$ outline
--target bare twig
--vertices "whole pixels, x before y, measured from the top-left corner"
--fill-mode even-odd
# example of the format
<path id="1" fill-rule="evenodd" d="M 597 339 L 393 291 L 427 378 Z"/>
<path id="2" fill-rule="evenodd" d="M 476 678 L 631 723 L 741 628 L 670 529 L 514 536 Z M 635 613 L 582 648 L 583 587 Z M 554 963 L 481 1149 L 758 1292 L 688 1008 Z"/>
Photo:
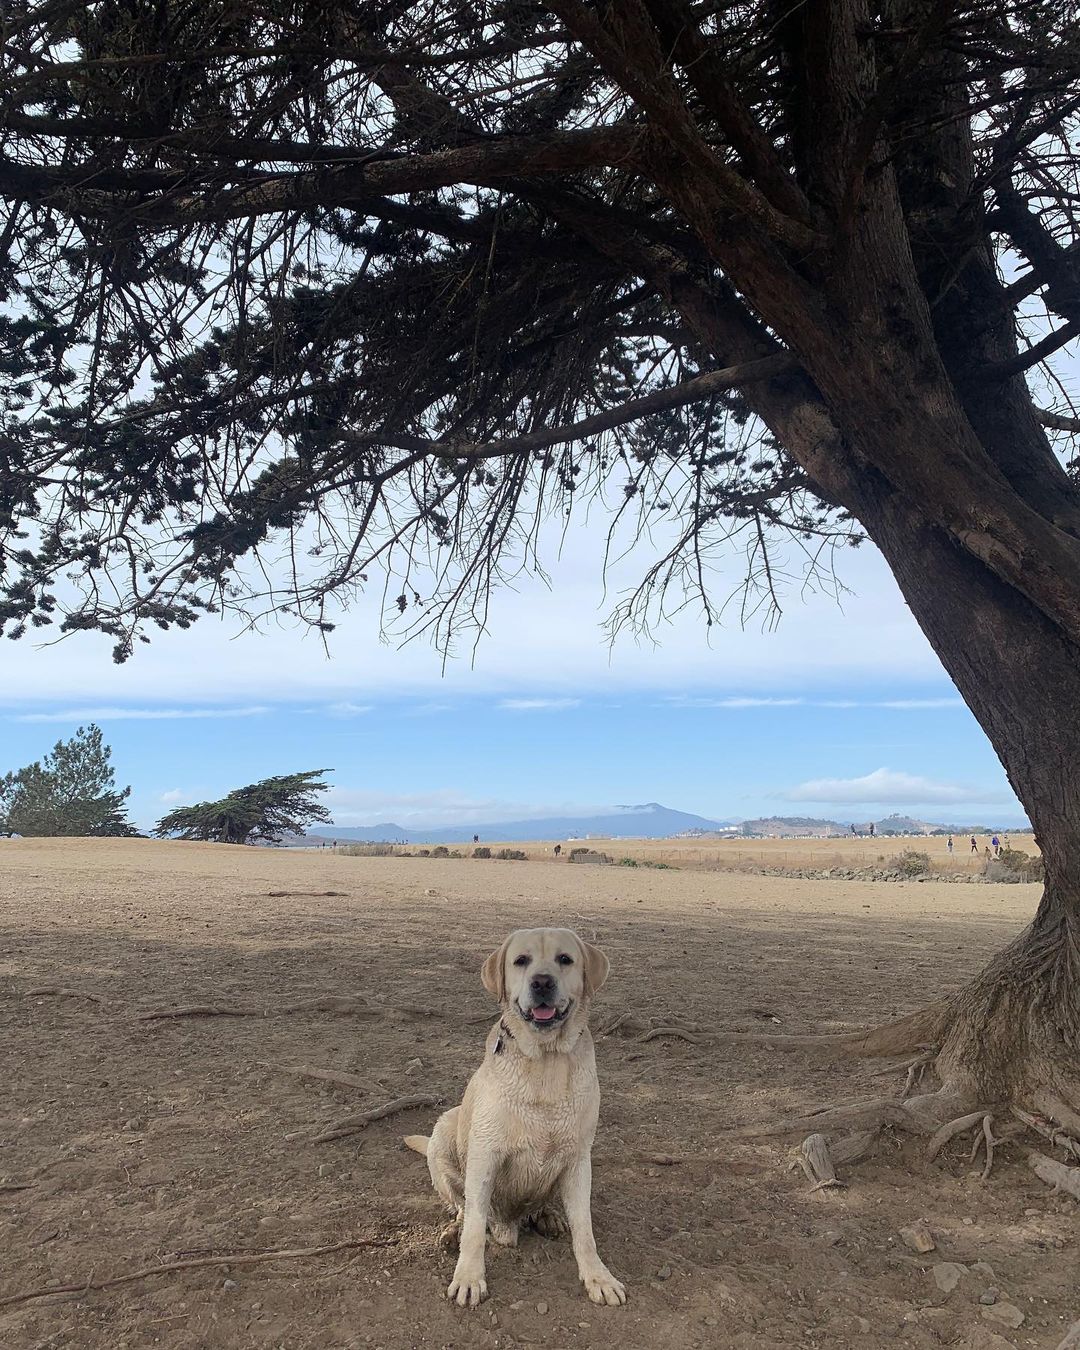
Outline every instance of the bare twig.
<path id="1" fill-rule="evenodd" d="M 330 1082 L 352 1088 L 365 1089 L 370 1085 L 352 1075 L 319 1068 L 309 1065 L 302 1065 L 294 1067 L 268 1062 L 258 1061 L 259 1067 L 303 1078 Z"/>
<path id="2" fill-rule="evenodd" d="M 346 1117 L 332 1125 L 314 1137 L 311 1141 L 317 1143 L 326 1142 L 358 1132 L 366 1128 L 368 1124 L 402 1111 L 422 1106 L 433 1106 L 438 1104 L 439 1098 L 429 1094 L 415 1094 L 398 1098 L 380 1107 Z"/>
<path id="3" fill-rule="evenodd" d="M 226 1264 L 231 1266 L 248 1265 L 274 1260 L 301 1259 L 349 1249 L 394 1246 L 400 1241 L 398 1237 L 386 1238 L 359 1238 L 310 1248 L 280 1249 L 256 1253 L 225 1253 L 149 1266 L 127 1274 L 98 1281 L 91 1277 L 84 1281 L 49 1287 L 43 1287 L 0 1298 L 0 1308 L 67 1293 L 83 1293 L 93 1290 L 101 1290 L 163 1274 L 184 1270 Z"/>

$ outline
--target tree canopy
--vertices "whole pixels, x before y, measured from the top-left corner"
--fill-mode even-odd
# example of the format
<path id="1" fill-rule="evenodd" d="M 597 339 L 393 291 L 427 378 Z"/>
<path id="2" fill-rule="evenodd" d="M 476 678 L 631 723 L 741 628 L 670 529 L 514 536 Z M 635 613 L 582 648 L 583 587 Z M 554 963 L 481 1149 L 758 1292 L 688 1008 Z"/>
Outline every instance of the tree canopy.
<path id="1" fill-rule="evenodd" d="M 127 817 L 125 803 L 132 789 L 116 787 L 110 747 L 104 744 L 101 729 L 93 724 L 86 728 L 80 727 L 70 740 L 60 740 L 43 759 L 0 777 L 0 833 L 29 837 L 84 836 L 129 836 L 139 833 Z"/>
<path id="2" fill-rule="evenodd" d="M 148 625 L 188 624 L 209 606 L 284 607 L 329 630 L 337 601 L 387 569 L 390 605 L 437 627 L 482 620 L 487 585 L 532 556 L 538 519 L 601 492 L 630 537 L 657 526 L 662 543 L 637 602 L 696 594 L 710 618 L 719 607 L 710 568 L 718 546 L 738 536 L 749 562 L 743 613 L 778 597 L 768 546 L 781 532 L 795 541 L 807 567 L 827 566 L 828 544 L 857 534 L 843 490 L 792 444 L 777 410 L 755 397 L 771 383 L 809 411 L 822 400 L 783 321 L 784 289 L 828 288 L 852 244 L 870 189 L 896 178 L 925 302 L 943 316 L 960 300 L 966 267 L 997 256 L 979 318 L 1031 336 L 1017 351 L 969 351 L 968 378 L 991 390 L 1047 358 L 1077 332 L 1075 114 L 1079 31 L 1071 4 L 829 3 L 787 15 L 782 5 L 508 0 L 448 8 L 437 3 L 13 4 L 3 39 L 0 186 L 7 218 L 0 237 L 0 369 L 8 375 L 0 452 L 0 618 L 12 634 L 52 622 L 113 632 L 121 659 Z M 964 494 L 942 479 L 938 511 L 957 533 L 974 528 Z M 1068 409 L 1045 422 L 1073 431 Z"/>
<path id="3" fill-rule="evenodd" d="M 330 821 L 330 813 L 315 795 L 328 790 L 329 785 L 319 780 L 328 770 L 321 769 L 271 777 L 233 791 L 221 800 L 177 808 L 158 821 L 152 832 L 158 837 L 240 844 L 259 842 L 278 843 L 287 835 L 302 836 L 310 824 Z"/>

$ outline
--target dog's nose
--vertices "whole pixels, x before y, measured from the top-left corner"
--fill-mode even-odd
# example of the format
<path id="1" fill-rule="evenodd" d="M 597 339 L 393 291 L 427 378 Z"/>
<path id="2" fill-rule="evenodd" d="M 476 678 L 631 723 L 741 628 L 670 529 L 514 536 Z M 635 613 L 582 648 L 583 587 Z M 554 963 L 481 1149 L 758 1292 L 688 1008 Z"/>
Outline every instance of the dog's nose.
<path id="1" fill-rule="evenodd" d="M 530 979 L 530 988 L 533 995 L 538 998 L 555 993 L 556 981 L 552 975 L 536 975 Z"/>

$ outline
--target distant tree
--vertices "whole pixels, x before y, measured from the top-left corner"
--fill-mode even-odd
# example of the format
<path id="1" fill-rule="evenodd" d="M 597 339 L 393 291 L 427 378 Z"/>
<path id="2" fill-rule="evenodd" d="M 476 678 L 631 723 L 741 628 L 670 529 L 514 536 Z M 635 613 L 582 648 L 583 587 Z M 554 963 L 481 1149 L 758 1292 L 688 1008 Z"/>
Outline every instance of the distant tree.
<path id="1" fill-rule="evenodd" d="M 83 836 L 129 836 L 138 833 L 126 814 L 125 802 L 132 789 L 116 789 L 110 747 L 104 744 L 101 729 L 92 723 L 88 728 L 80 727 L 69 741 L 60 740 L 44 758 L 0 778 L 0 833 L 32 837 Z"/>
<path id="2" fill-rule="evenodd" d="M 204 802 L 174 810 L 158 821 L 152 832 L 158 837 L 240 844 L 258 841 L 277 843 L 287 834 L 303 835 L 310 823 L 330 821 L 329 810 L 316 799 L 314 794 L 327 791 L 329 785 L 317 780 L 329 770 L 322 769 L 272 777 L 236 790 L 217 802 Z"/>

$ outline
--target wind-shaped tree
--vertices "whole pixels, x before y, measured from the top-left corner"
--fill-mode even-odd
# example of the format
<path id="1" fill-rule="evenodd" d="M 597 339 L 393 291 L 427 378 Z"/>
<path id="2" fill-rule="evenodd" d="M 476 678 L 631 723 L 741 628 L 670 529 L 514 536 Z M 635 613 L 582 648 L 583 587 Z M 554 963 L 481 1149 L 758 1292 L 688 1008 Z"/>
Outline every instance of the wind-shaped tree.
<path id="1" fill-rule="evenodd" d="M 310 824 L 330 821 L 330 812 L 314 795 L 328 790 L 329 785 L 318 780 L 328 771 L 324 769 L 271 777 L 254 784 L 235 790 L 219 801 L 201 803 L 176 809 L 160 819 L 152 832 L 159 837 L 241 844 L 257 842 L 277 843 L 286 835 L 302 836 Z"/>

